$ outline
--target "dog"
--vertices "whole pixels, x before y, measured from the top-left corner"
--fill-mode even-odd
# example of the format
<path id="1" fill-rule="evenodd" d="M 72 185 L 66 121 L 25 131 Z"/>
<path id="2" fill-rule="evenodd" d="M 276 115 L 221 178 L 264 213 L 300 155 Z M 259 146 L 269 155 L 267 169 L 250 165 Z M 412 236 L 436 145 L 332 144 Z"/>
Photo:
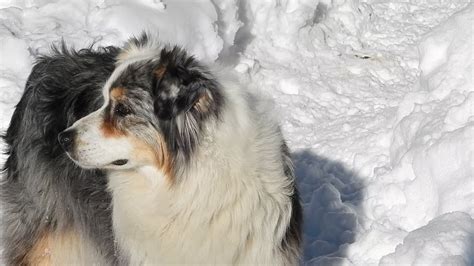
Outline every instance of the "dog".
<path id="1" fill-rule="evenodd" d="M 64 44 L 54 48 L 50 55 L 38 58 L 26 83 L 24 92 L 14 112 L 9 126 L 3 138 L 7 145 L 7 158 L 3 168 L 3 178 L 0 188 L 2 212 L 2 244 L 3 248 L 2 261 L 8 265 L 66 265 L 79 264 L 84 265 L 117 263 L 118 259 L 112 229 L 110 193 L 107 189 L 106 172 L 97 169 L 86 170 L 79 167 L 69 159 L 58 142 L 57 135 L 76 121 L 99 108 L 103 103 L 101 90 L 106 80 L 114 70 L 116 58 L 121 49 L 111 47 L 96 49 L 89 48 L 71 52 Z"/>
<path id="2" fill-rule="evenodd" d="M 85 247 L 78 262 L 119 263 L 134 265 L 179 264 L 243 264 L 296 265 L 299 259 L 301 238 L 301 211 L 290 154 L 276 119 L 271 114 L 271 105 L 256 93 L 242 86 L 223 71 L 205 65 L 177 46 L 163 45 L 145 33 L 138 38 L 132 38 L 122 49 L 108 48 L 86 60 L 90 65 L 82 69 L 71 70 L 52 68 L 45 69 L 35 66 L 28 82 L 26 92 L 16 110 L 5 138 L 10 150 L 6 166 L 7 178 L 2 190 L 6 192 L 19 183 L 15 197 L 10 191 L 4 199 L 9 205 L 7 216 L 13 216 L 7 223 L 9 228 L 19 226 L 13 210 L 21 208 L 27 217 L 31 212 L 49 219 L 48 229 L 40 229 L 30 221 L 27 225 L 39 232 L 32 246 L 24 248 L 24 237 L 18 237 L 18 232 L 7 233 L 7 238 L 22 243 L 13 252 L 7 250 L 7 257 L 18 258 L 10 254 L 23 253 L 16 261 L 31 261 L 43 247 L 59 238 Z M 27 191 L 24 179 L 30 181 L 36 189 L 43 183 L 48 183 L 50 190 L 68 192 L 54 198 L 19 197 Z M 46 256 L 49 261 L 65 261 L 75 255 L 64 256 L 62 247 L 54 246 Z M 56 74 L 70 80 L 59 89 L 61 82 L 47 86 L 41 76 Z M 41 202 L 35 210 L 22 208 L 26 202 Z M 45 162 L 40 165 L 22 163 L 23 159 L 33 161 L 31 156 Z M 53 181 L 59 175 L 69 182 L 59 186 Z M 46 144 L 49 153 L 35 152 L 40 144 Z M 47 110 L 36 110 L 28 100 L 35 104 L 48 106 Z M 68 54 L 74 58 L 81 55 L 62 52 L 48 60 Z M 32 128 L 30 120 L 38 120 L 38 128 Z M 93 72 L 93 78 L 81 79 L 88 72 Z M 41 89 L 50 93 L 43 99 Z M 107 63 L 96 59 L 105 56 Z M 27 110 L 31 112 L 30 117 L 24 117 Z"/>

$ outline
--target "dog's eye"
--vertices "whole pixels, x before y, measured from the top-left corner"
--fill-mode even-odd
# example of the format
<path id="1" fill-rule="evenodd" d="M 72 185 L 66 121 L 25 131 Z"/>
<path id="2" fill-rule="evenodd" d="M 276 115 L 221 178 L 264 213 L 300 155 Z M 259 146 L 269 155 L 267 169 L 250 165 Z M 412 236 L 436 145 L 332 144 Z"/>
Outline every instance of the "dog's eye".
<path id="1" fill-rule="evenodd" d="M 131 112 L 130 108 L 129 108 L 123 104 L 119 103 L 115 106 L 115 110 L 114 111 L 116 115 L 123 117 L 131 113 Z"/>

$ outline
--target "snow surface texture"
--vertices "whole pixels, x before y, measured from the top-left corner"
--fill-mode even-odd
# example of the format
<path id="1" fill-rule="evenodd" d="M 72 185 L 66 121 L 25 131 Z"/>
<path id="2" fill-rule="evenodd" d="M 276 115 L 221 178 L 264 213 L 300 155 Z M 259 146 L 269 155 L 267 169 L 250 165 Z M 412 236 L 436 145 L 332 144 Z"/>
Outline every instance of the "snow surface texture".
<path id="1" fill-rule="evenodd" d="M 36 55 L 48 52 L 50 45 L 63 39 L 77 48 L 95 45 L 121 45 L 128 37 L 145 29 L 158 33 L 163 41 L 180 44 L 206 62 L 216 61 L 235 70 L 243 80 L 273 98 L 286 136 L 293 151 L 298 181 L 305 212 L 305 241 L 303 262 L 309 265 L 372 265 L 379 264 L 474 265 L 474 159 L 474 92 L 472 80 L 472 32 L 474 5 L 467 1 L 414 1 L 405 4 L 400 1 L 298 0 L 228 0 L 174 1 L 144 0 L 134 1 L 114 0 L 80 1 L 58 0 L 4 0 L 0 4 L 0 129 L 5 130 L 22 90 Z"/>

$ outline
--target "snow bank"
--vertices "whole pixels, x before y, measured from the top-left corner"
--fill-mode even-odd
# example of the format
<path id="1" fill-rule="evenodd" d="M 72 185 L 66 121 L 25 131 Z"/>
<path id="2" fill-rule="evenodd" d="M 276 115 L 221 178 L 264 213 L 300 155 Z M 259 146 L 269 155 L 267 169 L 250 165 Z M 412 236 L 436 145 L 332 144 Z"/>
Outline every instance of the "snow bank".
<path id="1" fill-rule="evenodd" d="M 420 264 L 431 265 L 469 265 L 472 259 L 472 252 L 468 248 L 472 248 L 470 240 L 474 233 L 474 222 L 470 215 L 460 212 L 455 212 L 442 215 L 429 222 L 429 224 L 411 232 L 405 237 L 402 244 L 398 245 L 394 253 L 385 256 L 380 260 L 380 265 L 416 265 Z"/>
<path id="2" fill-rule="evenodd" d="M 452 256 L 460 256 L 460 261 L 468 262 L 465 254 L 467 239 L 472 232 L 472 223 L 474 195 L 473 161 L 474 141 L 474 134 L 472 66 L 472 31 L 474 8 L 472 4 L 435 28 L 422 39 L 419 45 L 421 74 L 419 82 L 414 91 L 407 94 L 401 102 L 390 148 L 390 165 L 378 169 L 377 181 L 368 186 L 367 216 L 375 221 L 368 233 L 376 235 L 385 242 L 374 253 L 382 254 L 394 248 L 393 244 L 402 241 L 401 237 L 393 239 L 395 232 L 400 236 L 410 232 L 403 240 L 403 246 L 399 246 L 394 254 L 384 258 L 383 263 L 430 263 L 435 261 L 442 264 L 456 259 Z M 431 250 L 445 240 L 458 243 L 458 248 L 446 249 L 446 256 L 440 254 L 443 250 Z M 457 218 L 462 220 L 449 237 L 437 234 L 438 231 L 444 232 L 444 227 L 454 226 L 453 220 Z M 414 237 L 423 235 L 423 244 L 413 243 Z M 456 210 L 461 213 L 437 217 Z"/>

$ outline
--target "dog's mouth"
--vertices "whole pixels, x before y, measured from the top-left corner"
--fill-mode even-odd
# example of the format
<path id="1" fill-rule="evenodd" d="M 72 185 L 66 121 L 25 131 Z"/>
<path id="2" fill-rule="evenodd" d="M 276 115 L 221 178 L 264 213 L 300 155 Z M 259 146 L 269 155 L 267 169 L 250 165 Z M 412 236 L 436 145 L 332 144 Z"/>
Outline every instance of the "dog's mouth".
<path id="1" fill-rule="evenodd" d="M 124 165 L 128 163 L 128 160 L 126 159 L 118 159 L 120 160 L 116 160 L 111 163 L 113 165 L 120 166 Z"/>

